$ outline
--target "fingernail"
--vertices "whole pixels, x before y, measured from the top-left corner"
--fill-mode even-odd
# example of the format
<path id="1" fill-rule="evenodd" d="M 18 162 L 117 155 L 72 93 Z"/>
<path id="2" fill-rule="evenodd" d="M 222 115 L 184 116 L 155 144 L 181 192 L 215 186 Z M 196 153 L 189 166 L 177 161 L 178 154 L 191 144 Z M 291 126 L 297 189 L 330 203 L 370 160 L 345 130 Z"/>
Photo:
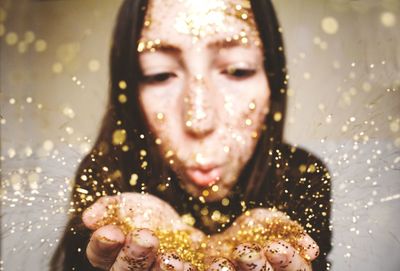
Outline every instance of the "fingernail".
<path id="1" fill-rule="evenodd" d="M 261 258 L 261 253 L 260 255 L 261 247 L 256 244 L 246 243 L 240 245 L 236 247 L 233 253 L 233 255 L 234 259 L 246 262 L 257 260 Z"/>
<path id="2" fill-rule="evenodd" d="M 127 244 L 132 244 L 129 246 L 130 254 L 134 257 L 144 257 L 152 253 L 155 253 L 158 249 L 159 245 L 159 241 L 152 231 L 145 229 L 137 229 L 130 233 L 127 238 Z"/>
<path id="3" fill-rule="evenodd" d="M 99 246 L 101 246 L 101 248 L 107 248 L 116 246 L 121 245 L 118 241 L 110 239 L 104 236 L 99 236 L 95 239 L 98 241 Z"/>
<path id="4" fill-rule="evenodd" d="M 183 263 L 178 255 L 174 253 L 168 252 L 160 255 L 158 259 L 158 262 L 160 270 L 166 271 L 179 270 L 179 271 L 183 270 Z"/>
<path id="5" fill-rule="evenodd" d="M 268 245 L 267 245 L 266 249 L 267 257 L 270 263 L 274 265 L 287 265 L 288 259 L 287 255 L 289 247 L 286 245 L 280 242 L 276 243 L 272 243 Z"/>
<path id="6" fill-rule="evenodd" d="M 228 259 L 222 258 L 215 258 L 207 269 L 207 271 L 235 271 L 235 267 L 234 266 Z"/>
<path id="7" fill-rule="evenodd" d="M 185 264 L 184 262 L 184 269 L 182 270 L 187 271 L 197 271 L 197 268 L 195 266 L 191 264 L 186 262 Z"/>

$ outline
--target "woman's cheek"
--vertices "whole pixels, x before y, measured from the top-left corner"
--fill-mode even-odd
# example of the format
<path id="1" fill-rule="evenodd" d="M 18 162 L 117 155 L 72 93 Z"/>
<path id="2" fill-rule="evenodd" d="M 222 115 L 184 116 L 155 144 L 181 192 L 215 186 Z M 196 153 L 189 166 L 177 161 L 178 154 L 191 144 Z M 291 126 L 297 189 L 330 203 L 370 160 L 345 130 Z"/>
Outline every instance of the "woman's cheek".
<path id="1" fill-rule="evenodd" d="M 248 160 L 253 152 L 263 125 L 265 117 L 268 111 L 268 101 L 269 93 L 264 88 L 256 87 L 253 85 L 247 89 L 252 89 L 255 91 L 249 93 L 249 91 L 246 92 L 242 91 L 237 93 L 237 95 L 230 97 L 231 107 L 235 108 L 233 116 L 228 109 L 225 113 L 228 117 L 225 126 L 226 130 L 224 134 L 227 135 L 226 141 L 228 141 L 227 145 L 230 145 L 230 151 L 226 158 L 232 161 L 236 161 L 236 168 L 240 169 Z"/>

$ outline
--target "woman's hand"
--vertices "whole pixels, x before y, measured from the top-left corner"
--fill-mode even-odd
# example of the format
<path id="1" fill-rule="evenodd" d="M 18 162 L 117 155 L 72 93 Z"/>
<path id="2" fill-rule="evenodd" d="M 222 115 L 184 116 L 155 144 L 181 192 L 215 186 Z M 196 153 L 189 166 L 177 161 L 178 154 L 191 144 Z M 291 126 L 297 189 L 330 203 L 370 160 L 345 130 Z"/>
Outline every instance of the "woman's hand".
<path id="1" fill-rule="evenodd" d="M 219 258 L 213 266 L 215 267 L 223 265 L 225 269 L 232 270 L 255 271 L 267 270 L 282 271 L 312 271 L 311 262 L 319 255 L 319 247 L 311 237 L 307 233 L 303 233 L 295 240 L 297 241 L 296 248 L 286 241 L 282 240 L 268 241 L 267 243 L 261 244 L 254 242 L 247 242 L 237 245 L 234 249 L 232 254 L 228 255 L 224 252 L 218 253 L 226 258 Z M 249 229 L 255 225 L 264 225 L 268 227 L 268 222 L 272 219 L 279 219 L 290 222 L 290 219 L 283 213 L 266 209 L 259 208 L 254 209 L 239 217 L 231 227 L 227 229 L 224 233 L 214 236 L 211 241 L 211 246 L 217 250 L 221 248 L 220 244 L 225 242 L 233 237 L 238 237 L 240 232 Z M 299 250 L 301 247 L 301 253 Z"/>
<path id="2" fill-rule="evenodd" d="M 172 207 L 163 201 L 153 196 L 134 193 L 124 193 L 118 196 L 107 196 L 101 198 L 84 212 L 82 218 L 85 226 L 94 231 L 87 246 L 86 253 L 88 260 L 93 266 L 101 269 L 119 271 L 132 270 L 145 271 L 151 268 L 157 270 L 168 270 L 187 271 L 195 269 L 190 264 L 181 260 L 178 256 L 173 253 L 169 253 L 157 254 L 160 244 L 158 239 L 154 233 L 157 229 L 172 230 L 185 230 L 190 232 L 193 241 L 199 240 L 204 236 L 201 232 L 183 223 L 178 215 Z"/>

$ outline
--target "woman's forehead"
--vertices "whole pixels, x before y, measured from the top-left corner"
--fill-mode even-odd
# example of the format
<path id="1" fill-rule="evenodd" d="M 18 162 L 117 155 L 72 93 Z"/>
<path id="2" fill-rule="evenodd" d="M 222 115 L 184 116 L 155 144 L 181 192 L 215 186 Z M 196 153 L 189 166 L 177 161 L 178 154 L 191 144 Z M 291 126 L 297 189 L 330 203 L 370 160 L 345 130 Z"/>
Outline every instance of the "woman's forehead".
<path id="1" fill-rule="evenodd" d="M 150 0 L 145 20 L 144 28 L 142 32 L 142 41 L 156 40 L 187 39 L 189 37 L 192 42 L 208 39 L 216 40 L 216 38 L 239 39 L 245 42 L 254 41 L 258 40 L 258 32 L 254 20 L 249 0 L 204 0 L 200 1 L 196 0 Z"/>

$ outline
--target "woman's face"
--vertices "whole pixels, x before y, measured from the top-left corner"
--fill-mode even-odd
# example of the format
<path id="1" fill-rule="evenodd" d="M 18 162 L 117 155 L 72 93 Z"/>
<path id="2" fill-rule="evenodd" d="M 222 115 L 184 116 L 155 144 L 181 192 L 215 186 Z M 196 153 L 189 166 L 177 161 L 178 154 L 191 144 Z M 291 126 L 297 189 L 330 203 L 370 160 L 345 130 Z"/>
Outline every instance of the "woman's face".
<path id="1" fill-rule="evenodd" d="M 138 49 L 142 75 L 140 86 L 140 101 L 151 129 L 157 138 L 156 143 L 160 145 L 163 157 L 180 178 L 181 184 L 191 195 L 198 197 L 202 196 L 205 201 L 214 201 L 224 198 L 234 185 L 242 169 L 253 153 L 265 116 L 268 112 L 270 91 L 263 65 L 262 45 L 257 32 L 248 0 L 180 0 L 151 0 Z"/>

